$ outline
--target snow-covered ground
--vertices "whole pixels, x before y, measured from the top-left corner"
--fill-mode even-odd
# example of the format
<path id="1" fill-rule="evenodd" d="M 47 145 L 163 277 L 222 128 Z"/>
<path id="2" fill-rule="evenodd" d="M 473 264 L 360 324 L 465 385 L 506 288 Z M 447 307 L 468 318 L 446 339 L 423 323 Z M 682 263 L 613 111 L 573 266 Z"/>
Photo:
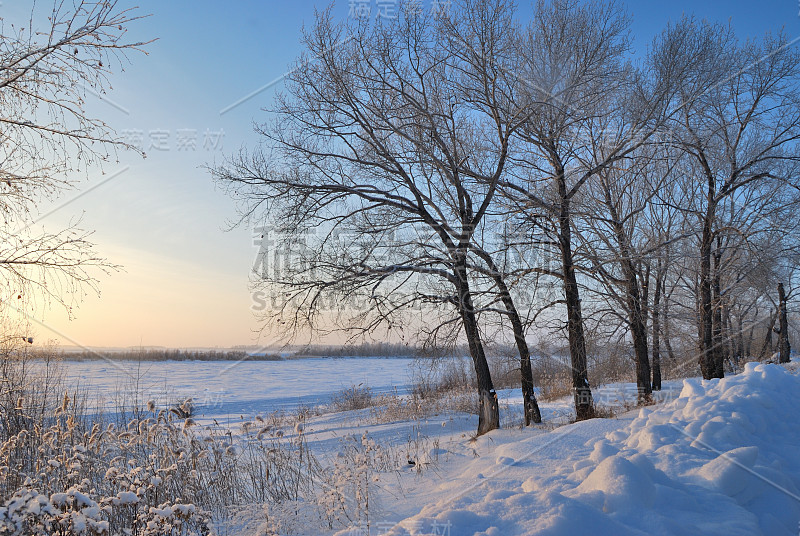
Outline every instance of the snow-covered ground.
<path id="1" fill-rule="evenodd" d="M 709 381 L 690 379 L 678 383 L 680 390 L 655 407 L 627 412 L 611 419 L 598 419 L 556 427 L 508 428 L 497 430 L 475 440 L 471 435 L 476 420 L 468 415 L 440 415 L 415 424 L 401 423 L 368 426 L 352 415 L 332 414 L 311 421 L 306 430 L 311 446 L 322 452 L 336 448 L 336 439 L 366 431 L 378 441 L 399 444 L 417 432 L 428 439 L 417 463 L 433 462 L 420 477 L 410 465 L 400 477 L 382 480 L 380 498 L 368 530 L 363 525 L 338 532 L 340 536 L 379 534 L 394 536 L 462 535 L 499 536 L 592 534 L 597 535 L 797 535 L 800 521 L 800 417 L 800 378 L 779 366 L 750 363 L 740 375 Z M 569 401 L 542 404 L 545 418 L 560 418 Z M 599 397 L 628 392 L 631 386 L 617 385 L 598 389 Z"/>
<path id="2" fill-rule="evenodd" d="M 779 366 L 750 363 L 742 374 L 712 381 L 686 380 L 678 398 L 662 406 L 630 412 L 615 419 L 596 419 L 560 427 L 546 434 L 527 430 L 499 430 L 482 437 L 473 443 L 477 457 L 454 452 L 451 463 L 439 471 L 442 478 L 435 489 L 428 489 L 418 512 L 396 523 L 385 533 L 394 536 L 433 534 L 504 536 L 543 534 L 662 535 L 797 535 L 800 518 L 800 417 L 800 379 Z"/>
<path id="3" fill-rule="evenodd" d="M 62 362 L 66 385 L 88 392 L 90 406 L 112 414 L 120 406 L 142 405 L 151 399 L 159 406 L 171 405 L 189 398 L 193 399 L 197 422 L 206 424 L 212 421 L 238 423 L 242 419 L 279 410 L 293 411 L 300 407 L 327 404 L 333 395 L 353 386 L 368 386 L 374 395 L 392 393 L 402 395 L 409 391 L 414 371 L 423 373 L 427 370 L 425 362 L 404 358 L 359 358 L 313 358 L 279 361 L 112 361 L 92 360 L 82 361 L 66 360 Z M 594 398 L 600 405 L 616 407 L 635 404 L 636 384 L 612 384 L 594 389 Z M 522 396 L 518 390 L 498 390 L 498 396 L 507 421 L 518 422 L 522 419 Z M 572 417 L 571 400 L 565 399 L 542 406 L 547 422 L 565 423 Z M 681 382 L 665 382 L 664 389 L 659 395 L 661 400 L 675 398 L 680 391 Z"/>
<path id="4" fill-rule="evenodd" d="M 160 407 L 192 398 L 200 423 L 214 419 L 220 422 L 236 421 L 257 413 L 268 413 L 280 409 L 291 410 L 304 405 L 308 406 L 327 403 L 332 394 L 355 385 L 368 385 L 374 393 L 396 392 L 405 393 L 410 383 L 410 365 L 414 360 L 401 358 L 310 358 L 284 361 L 165 361 L 161 362 L 107 361 L 63 361 L 67 384 L 87 390 L 93 405 L 113 414 L 119 405 L 143 404 L 152 399 Z"/>
<path id="5" fill-rule="evenodd" d="M 800 379 L 797 375 L 798 362 L 787 367 L 749 363 L 741 374 L 711 381 L 696 379 L 666 382 L 658 404 L 645 409 L 624 411 L 614 417 L 570 424 L 570 399 L 541 403 L 545 424 L 526 428 L 519 426 L 521 411 L 519 392 L 500 391 L 502 428 L 475 439 L 476 416 L 445 410 L 424 419 L 393 420 L 373 409 L 316 415 L 304 423 L 303 435 L 318 459 L 334 458 L 345 440 L 366 435 L 395 452 L 401 463 L 378 477 L 373 488 L 369 528 L 363 524 L 325 534 L 411 536 L 498 536 L 595 534 L 604 535 L 646 534 L 797 535 L 800 531 Z M 322 401 L 338 390 L 360 382 L 380 392 L 409 385 L 408 361 L 356 359 L 250 363 L 228 378 L 220 363 L 172 363 L 169 376 L 175 386 L 225 390 L 227 404 L 208 404 L 208 416 L 228 415 L 228 425 L 234 431 L 244 418 L 236 412 L 251 413 L 274 409 L 269 400 L 296 404 Z M 623 408 L 635 402 L 635 390 L 632 384 L 615 384 L 594 389 L 595 398 L 601 405 Z M 325 532 L 297 515 L 292 528 L 294 534 L 318 535 Z M 94 374 L 98 363 L 86 363 L 85 374 Z M 270 382 L 263 369 L 281 375 Z M 257 534 L 243 529 L 235 534 Z M 288 365 L 298 369 L 278 371 Z"/>

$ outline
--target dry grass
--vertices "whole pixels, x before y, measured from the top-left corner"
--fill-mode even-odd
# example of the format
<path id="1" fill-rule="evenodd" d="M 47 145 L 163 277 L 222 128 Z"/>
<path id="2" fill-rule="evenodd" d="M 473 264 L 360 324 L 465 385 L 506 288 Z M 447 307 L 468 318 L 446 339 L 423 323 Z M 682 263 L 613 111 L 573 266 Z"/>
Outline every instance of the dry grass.
<path id="1" fill-rule="evenodd" d="M 124 398 L 111 418 L 87 412 L 84 395 L 64 394 L 64 385 L 56 371 L 8 354 L 0 363 L 4 388 L 0 394 L 0 532 L 66 536 L 122 533 L 137 536 L 207 535 L 212 530 L 223 536 L 243 509 L 261 504 L 256 525 L 261 534 L 282 533 L 293 525 L 337 530 L 367 520 L 377 505 L 365 506 L 364 499 L 372 496 L 381 479 L 405 466 L 417 453 L 429 450 L 423 436 L 405 445 L 383 447 L 368 436 L 342 438 L 341 457 L 321 462 L 307 446 L 304 430 L 305 422 L 322 408 L 304 407 L 293 413 L 275 412 L 241 424 L 241 430 L 197 426 L 185 400 L 175 407 L 132 406 L 130 397 Z M 346 407 L 377 408 L 371 419 L 389 418 L 388 414 L 417 416 L 420 410 L 395 397 L 373 397 L 368 389 L 357 387 L 343 394 L 339 403 Z M 387 402 L 387 408 L 378 413 L 377 401 Z"/>

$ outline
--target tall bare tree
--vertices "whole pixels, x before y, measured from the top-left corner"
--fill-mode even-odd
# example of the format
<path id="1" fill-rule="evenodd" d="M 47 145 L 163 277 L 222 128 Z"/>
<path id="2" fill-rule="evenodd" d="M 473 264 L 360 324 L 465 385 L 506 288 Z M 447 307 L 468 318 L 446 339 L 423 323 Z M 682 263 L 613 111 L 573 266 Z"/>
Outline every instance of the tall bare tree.
<path id="1" fill-rule="evenodd" d="M 584 322 L 574 250 L 574 204 L 583 187 L 602 170 L 620 160 L 647 140 L 653 129 L 653 121 L 658 115 L 658 106 L 645 97 L 640 102 L 645 106 L 630 114 L 621 107 L 633 74 L 627 61 L 629 20 L 623 9 L 616 3 L 555 1 L 538 3 L 532 22 L 520 43 L 519 76 L 526 81 L 528 105 L 532 110 L 518 136 L 522 142 L 521 150 L 515 153 L 514 175 L 501 183 L 502 191 L 519 209 L 529 214 L 531 224 L 547 232 L 559 260 L 564 303 L 566 311 L 575 405 L 578 420 L 593 416 L 593 403 L 588 376 Z"/>
<path id="2" fill-rule="evenodd" d="M 787 298 L 783 283 L 778 283 L 779 309 L 779 355 L 779 363 L 788 363 L 790 360 L 790 346 L 788 332 Z"/>
<path id="3" fill-rule="evenodd" d="M 390 323 L 392 314 L 416 302 L 435 302 L 452 307 L 463 330 L 475 368 L 480 402 L 479 435 L 499 426 L 498 405 L 481 339 L 470 267 L 483 220 L 492 205 L 508 160 L 509 140 L 524 118 L 525 109 L 514 106 L 510 95 L 520 83 L 513 75 L 513 11 L 504 1 L 468 3 L 453 12 L 453 20 L 408 10 L 393 22 L 352 21 L 334 24 L 329 12 L 322 15 L 304 40 L 306 51 L 288 77 L 286 93 L 277 99 L 275 123 L 260 129 L 273 152 L 241 156 L 214 171 L 214 176 L 245 202 L 245 214 L 267 213 L 272 224 L 288 237 L 313 227 L 322 238 L 302 278 L 296 273 L 272 283 L 302 297 L 293 313 L 279 319 L 290 324 L 312 317 L 322 293 L 370 288 L 367 312 L 378 315 L 365 324 L 362 314 L 359 329 Z M 367 245 L 363 248 L 339 250 L 331 257 L 333 233 L 344 229 Z"/>
<path id="4" fill-rule="evenodd" d="M 611 313 L 618 311 L 632 342 L 639 404 L 652 403 L 652 392 L 657 382 L 660 389 L 660 368 L 655 368 L 658 351 L 661 294 L 665 269 L 661 258 L 662 250 L 672 241 L 680 238 L 664 232 L 665 227 L 660 227 L 661 232 L 653 232 L 669 210 L 659 197 L 674 188 L 671 183 L 674 156 L 656 136 L 653 142 L 628 155 L 625 159 L 598 172 L 598 178 L 587 186 L 584 197 L 586 231 L 579 236 L 587 263 L 586 274 L 600 284 L 594 291 L 607 303 Z M 648 315 L 653 319 L 653 368 L 650 362 L 650 350 L 648 342 Z M 649 295 L 652 290 L 654 296 L 652 308 L 649 302 Z M 651 289 L 651 270 L 655 281 Z"/>

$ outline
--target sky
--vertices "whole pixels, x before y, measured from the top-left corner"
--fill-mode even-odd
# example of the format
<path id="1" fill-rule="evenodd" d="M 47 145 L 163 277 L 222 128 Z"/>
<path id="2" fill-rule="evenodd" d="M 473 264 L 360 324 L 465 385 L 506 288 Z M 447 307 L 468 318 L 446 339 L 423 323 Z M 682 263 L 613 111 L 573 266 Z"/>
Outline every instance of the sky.
<path id="1" fill-rule="evenodd" d="M 206 168 L 245 147 L 253 147 L 260 141 L 252 126 L 269 118 L 262 108 L 269 105 L 289 65 L 301 53 L 301 28 L 313 24 L 315 9 L 325 9 L 328 1 L 257 1 L 119 0 L 120 7 L 138 7 L 136 13 L 149 16 L 130 25 L 131 41 L 157 39 L 145 47 L 147 54 L 131 52 L 123 68 L 111 76 L 112 89 L 104 100 L 88 96 L 87 111 L 111 125 L 127 141 L 144 148 L 146 159 L 133 152 L 120 153 L 118 161 L 80 177 L 75 189 L 40 207 L 43 227 L 54 231 L 80 217 L 82 227 L 93 230 L 98 252 L 124 269 L 109 276 L 100 275 L 100 296 L 88 295 L 70 317 L 62 307 L 39 308 L 32 320 L 37 341 L 54 340 L 63 345 L 99 347 L 156 346 L 179 347 L 225 347 L 258 344 L 269 347 L 271 340 L 260 337 L 248 283 L 258 250 L 253 228 L 246 226 L 228 230 L 236 215 L 236 204 L 215 186 Z M 714 21 L 731 22 L 740 37 L 753 37 L 784 28 L 790 39 L 800 38 L 800 7 L 797 0 L 670 2 L 646 0 L 628 3 L 636 51 L 643 51 L 665 24 L 685 12 Z M 0 3 L 0 17 L 13 20 L 30 12 L 29 0 Z M 340 1 L 332 7 L 335 17 L 350 17 L 353 1 Z M 376 15 L 386 0 L 358 1 Z M 529 2 L 517 2 L 521 19 L 531 10 Z M 434 0 L 423 0 L 423 7 L 431 8 Z"/>

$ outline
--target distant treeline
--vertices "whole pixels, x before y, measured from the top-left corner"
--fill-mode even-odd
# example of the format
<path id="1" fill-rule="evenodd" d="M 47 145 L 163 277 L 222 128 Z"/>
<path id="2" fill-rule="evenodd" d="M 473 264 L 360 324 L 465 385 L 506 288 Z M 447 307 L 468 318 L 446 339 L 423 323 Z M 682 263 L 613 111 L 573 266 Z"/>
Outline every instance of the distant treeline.
<path id="1" fill-rule="evenodd" d="M 388 343 L 378 342 L 346 345 L 334 345 L 326 346 L 320 345 L 286 349 L 281 353 L 262 353 L 255 346 L 248 351 L 241 349 L 226 350 L 147 348 L 102 350 L 70 350 L 57 352 L 58 357 L 65 360 L 75 360 L 79 361 L 105 359 L 131 361 L 237 361 L 243 360 L 260 361 L 278 361 L 288 359 L 331 357 L 335 358 L 350 357 L 422 358 L 460 357 L 469 355 L 468 349 L 464 346 L 431 348 L 400 343 Z M 495 355 L 504 355 L 514 349 L 501 345 L 487 345 L 486 352 Z M 54 358 L 52 353 L 42 354 L 38 357 Z M 33 350 L 29 355 L 37 357 L 37 350 Z"/>
<path id="2" fill-rule="evenodd" d="M 364 343 L 356 345 L 322 346 L 312 346 L 296 351 L 292 357 L 298 358 L 303 357 L 401 357 L 411 358 L 413 357 L 428 358 L 469 356 L 469 351 L 466 345 L 458 345 L 454 347 L 427 347 L 398 343 Z M 487 345 L 486 351 L 496 353 L 505 353 L 509 350 L 503 345 Z"/>
<path id="3" fill-rule="evenodd" d="M 419 355 L 420 349 L 410 345 L 399 343 L 366 343 L 355 345 L 319 346 L 312 346 L 297 350 L 293 357 L 403 357 L 415 357 Z"/>
<path id="4" fill-rule="evenodd" d="M 92 360 L 103 359 L 137 361 L 236 361 L 246 360 L 267 361 L 277 361 L 282 360 L 282 356 L 275 354 L 265 354 L 251 355 L 247 352 L 240 350 L 194 350 L 172 349 L 132 349 L 128 350 L 98 351 L 75 351 L 61 352 L 61 358 L 68 360 Z"/>

